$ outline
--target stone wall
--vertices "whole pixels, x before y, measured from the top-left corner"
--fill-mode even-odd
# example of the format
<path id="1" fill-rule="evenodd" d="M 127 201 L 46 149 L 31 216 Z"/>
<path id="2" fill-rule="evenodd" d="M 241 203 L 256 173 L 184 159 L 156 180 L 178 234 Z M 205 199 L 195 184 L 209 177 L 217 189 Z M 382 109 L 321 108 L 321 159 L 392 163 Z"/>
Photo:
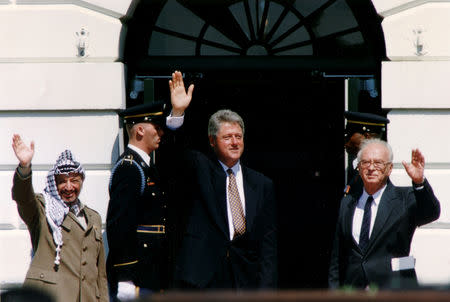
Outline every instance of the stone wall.
<path id="1" fill-rule="evenodd" d="M 0 1 L 0 99 L 0 144 L 2 148 L 0 160 L 0 287 L 22 282 L 30 261 L 31 246 L 27 229 L 18 215 L 15 203 L 11 198 L 12 178 L 17 162 L 11 147 L 12 133 L 20 133 L 28 144 L 33 139 L 36 147 L 33 163 L 33 184 L 36 192 L 40 192 L 44 188 L 47 171 L 51 168 L 60 152 L 67 148 L 72 150 L 75 157 L 86 167 L 86 178 L 80 199 L 100 213 L 105 223 L 108 195 L 107 188 L 111 166 L 119 155 L 121 140 L 117 110 L 125 107 L 125 65 L 120 63 L 125 29 L 120 20 L 130 9 L 130 1 L 123 0 L 59 1 Z"/>
<path id="2" fill-rule="evenodd" d="M 416 268 L 418 277 L 422 284 L 448 284 L 450 280 L 450 138 L 446 131 L 450 128 L 450 93 L 448 88 L 450 75 L 450 41 L 448 37 L 450 1 L 376 0 L 372 2 L 380 15 L 384 17 L 382 24 L 386 43 L 386 50 L 389 61 L 382 63 L 382 107 L 391 111 L 388 115 L 390 122 L 388 129 L 388 140 L 394 148 L 394 170 L 391 178 L 394 183 L 400 185 L 410 185 L 410 181 L 401 163 L 402 160 L 410 161 L 412 148 L 419 148 L 426 157 L 426 175 L 441 203 L 441 216 L 438 221 L 420 228 L 414 236 L 411 253 L 416 259 Z"/>

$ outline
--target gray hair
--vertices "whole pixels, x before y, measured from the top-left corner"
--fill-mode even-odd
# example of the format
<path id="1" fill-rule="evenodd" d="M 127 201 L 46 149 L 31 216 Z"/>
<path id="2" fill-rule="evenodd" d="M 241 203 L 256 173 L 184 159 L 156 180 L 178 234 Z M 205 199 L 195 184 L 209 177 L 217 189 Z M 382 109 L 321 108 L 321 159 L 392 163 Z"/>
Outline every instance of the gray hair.
<path id="1" fill-rule="evenodd" d="M 227 109 L 223 109 L 225 110 L 220 110 L 215 113 L 210 117 L 208 125 L 208 136 L 211 136 L 216 137 L 218 131 L 222 123 L 226 122 L 231 123 L 238 123 L 242 130 L 243 135 L 245 131 L 245 128 L 243 120 L 237 113 Z"/>
<path id="2" fill-rule="evenodd" d="M 369 145 L 376 144 L 384 146 L 388 152 L 389 159 L 389 163 L 393 161 L 393 152 L 391 147 L 387 142 L 377 138 L 372 138 L 374 139 L 367 139 L 363 140 L 359 151 L 357 155 L 357 159 L 359 163 L 360 162 L 363 150 L 365 150 Z"/>

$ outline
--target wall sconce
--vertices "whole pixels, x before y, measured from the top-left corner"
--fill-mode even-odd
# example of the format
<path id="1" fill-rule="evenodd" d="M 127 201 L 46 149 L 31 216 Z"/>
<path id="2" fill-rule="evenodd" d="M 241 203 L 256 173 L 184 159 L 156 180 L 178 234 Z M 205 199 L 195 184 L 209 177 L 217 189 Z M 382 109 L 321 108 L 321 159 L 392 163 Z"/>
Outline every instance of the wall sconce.
<path id="1" fill-rule="evenodd" d="M 87 49 L 89 45 L 89 32 L 86 28 L 82 27 L 80 31 L 76 32 L 77 40 L 76 47 L 77 45 L 77 57 L 86 57 L 87 55 Z"/>
<path id="2" fill-rule="evenodd" d="M 417 28 L 413 30 L 414 37 L 413 42 L 413 44 L 415 48 L 415 52 L 414 52 L 416 56 L 422 56 L 426 54 L 428 52 L 424 52 L 424 41 L 423 37 L 424 29 L 421 27 L 417 27 Z"/>
<path id="3" fill-rule="evenodd" d="M 132 81 L 131 83 L 131 87 L 132 87 L 130 92 L 129 95 L 131 99 L 136 100 L 138 97 L 139 93 L 143 92 L 144 90 L 144 81 L 135 77 Z"/>

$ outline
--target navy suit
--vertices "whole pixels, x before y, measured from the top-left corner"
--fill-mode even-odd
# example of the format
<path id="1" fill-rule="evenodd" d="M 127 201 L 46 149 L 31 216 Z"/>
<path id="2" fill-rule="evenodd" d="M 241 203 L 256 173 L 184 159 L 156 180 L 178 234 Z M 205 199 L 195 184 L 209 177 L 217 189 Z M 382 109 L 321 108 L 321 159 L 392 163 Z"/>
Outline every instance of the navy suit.
<path id="1" fill-rule="evenodd" d="M 404 257 L 409 255 L 412 238 L 417 227 L 436 220 L 440 214 L 440 204 L 427 180 L 422 190 L 417 190 L 410 187 L 396 187 L 388 180 L 387 186 L 381 198 L 378 208 L 377 214 L 366 252 L 363 253 L 354 239 L 352 233 L 353 216 L 361 192 L 355 191 L 343 197 L 340 209 L 332 252 L 329 274 L 329 284 L 331 288 L 337 288 L 344 285 L 348 285 L 356 287 L 364 287 L 368 284 L 376 284 L 381 287 L 391 287 L 393 278 L 403 278 L 392 272 L 391 263 L 392 258 Z M 413 278 L 417 282 L 414 270 L 406 278 Z"/>
<path id="2" fill-rule="evenodd" d="M 226 173 L 216 158 L 211 159 L 198 152 L 189 152 L 188 161 L 192 175 L 191 192 L 192 203 L 183 240 L 176 267 L 176 279 L 183 284 L 195 288 L 212 288 L 216 287 L 218 279 L 224 280 L 222 274 L 224 270 L 232 276 L 228 283 L 222 283 L 221 286 L 233 288 L 267 288 L 276 287 L 277 271 L 277 245 L 276 222 L 276 209 L 274 187 L 272 181 L 260 173 L 241 165 L 242 169 L 245 199 L 246 233 L 230 241 L 227 212 L 226 185 Z"/>

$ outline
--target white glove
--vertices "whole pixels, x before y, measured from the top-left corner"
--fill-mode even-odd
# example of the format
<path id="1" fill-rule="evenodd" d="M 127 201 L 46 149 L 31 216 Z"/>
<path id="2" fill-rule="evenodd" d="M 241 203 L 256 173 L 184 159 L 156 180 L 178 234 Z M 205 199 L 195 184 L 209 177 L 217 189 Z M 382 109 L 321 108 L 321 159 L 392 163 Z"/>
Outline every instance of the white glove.
<path id="1" fill-rule="evenodd" d="M 122 301 L 133 300 L 139 297 L 137 295 L 136 287 L 133 282 L 129 281 L 124 281 L 126 282 L 118 282 L 118 289 L 117 298 L 118 298 Z"/>

